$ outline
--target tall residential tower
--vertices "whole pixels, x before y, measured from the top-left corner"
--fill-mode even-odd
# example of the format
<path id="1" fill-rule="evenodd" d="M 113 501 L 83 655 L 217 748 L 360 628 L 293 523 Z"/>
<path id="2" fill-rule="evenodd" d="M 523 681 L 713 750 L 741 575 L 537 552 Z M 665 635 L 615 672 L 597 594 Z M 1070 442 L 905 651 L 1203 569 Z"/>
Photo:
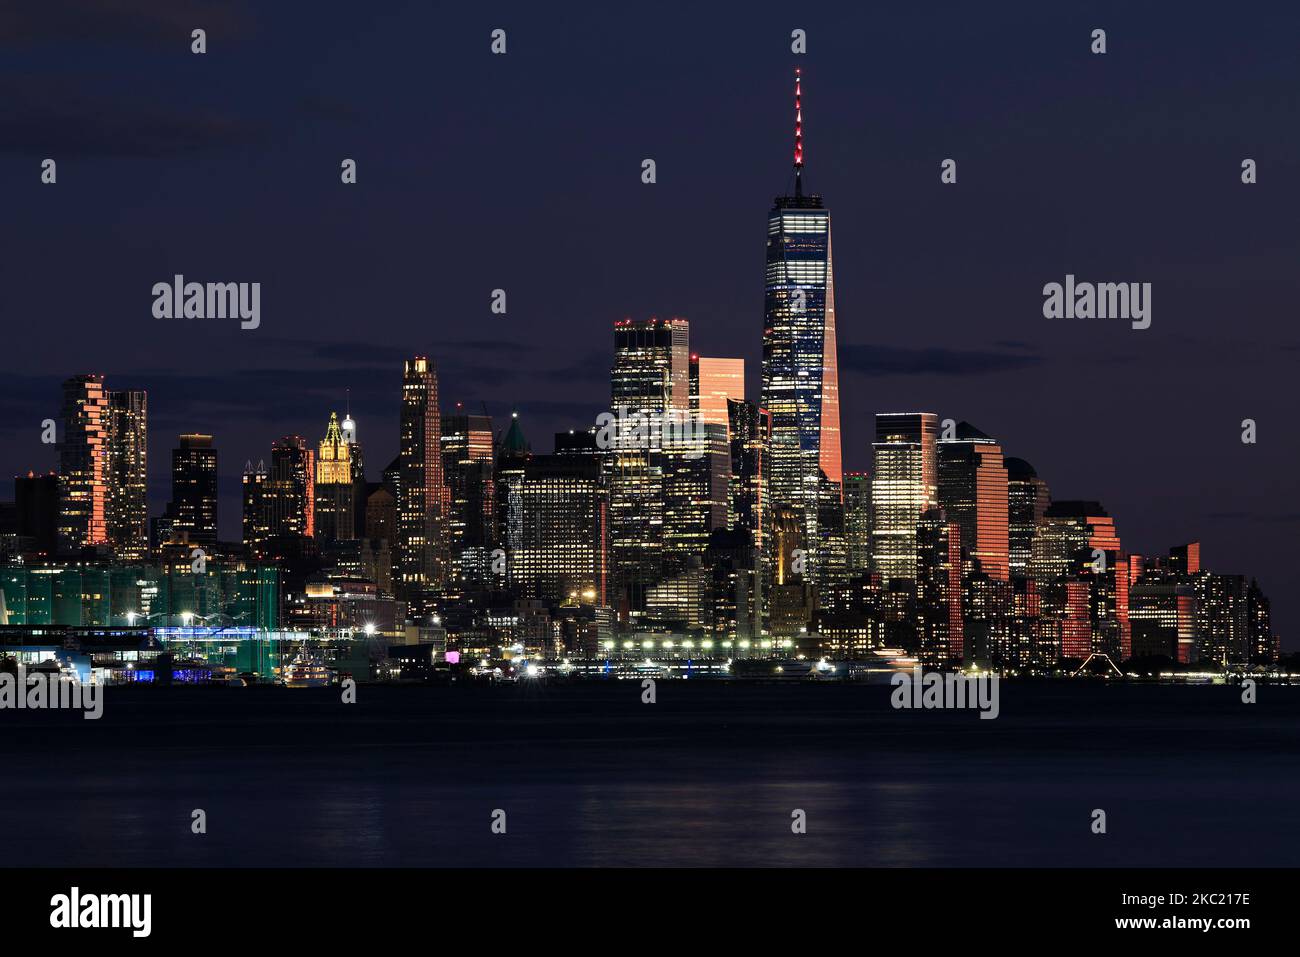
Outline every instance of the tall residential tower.
<path id="1" fill-rule="evenodd" d="M 108 542 L 107 525 L 109 410 L 103 375 L 77 375 L 63 383 L 63 434 L 60 446 L 58 541 L 60 550 L 74 552 L 86 546 Z"/>
<path id="2" fill-rule="evenodd" d="M 106 524 L 107 536 L 118 558 L 133 560 L 143 559 L 148 550 L 147 467 L 147 394 L 142 390 L 109 391 L 107 416 L 108 434 Z"/>

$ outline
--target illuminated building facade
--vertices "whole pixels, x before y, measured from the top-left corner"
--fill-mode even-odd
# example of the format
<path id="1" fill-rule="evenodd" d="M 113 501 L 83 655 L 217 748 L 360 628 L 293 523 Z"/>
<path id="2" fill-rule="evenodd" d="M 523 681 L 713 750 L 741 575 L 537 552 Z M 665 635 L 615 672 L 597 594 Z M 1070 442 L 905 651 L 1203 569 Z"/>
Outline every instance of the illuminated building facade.
<path id="1" fill-rule="evenodd" d="M 1271 603 L 1253 578 L 1247 590 L 1247 625 L 1249 645 L 1248 651 L 1252 664 L 1270 664 L 1276 662 L 1280 655 L 1280 638 L 1272 631 L 1271 618 Z"/>
<path id="2" fill-rule="evenodd" d="M 448 494 L 444 479 L 437 374 L 433 362 L 423 355 L 406 360 L 404 367 L 400 432 L 400 484 L 398 502 L 398 548 L 394 578 L 400 596 L 410 600 L 419 594 L 436 592 L 443 584 L 446 571 L 446 541 L 445 524 L 448 507 Z M 414 618 L 423 618 L 428 607 L 419 607 Z"/>
<path id="3" fill-rule="evenodd" d="M 761 556 L 765 553 L 767 532 L 771 521 L 767 479 L 768 445 L 770 438 L 770 416 L 751 401 L 728 400 L 730 456 L 730 499 L 728 513 L 728 527 L 745 529 L 751 535 L 754 546 Z"/>
<path id="4" fill-rule="evenodd" d="M 268 510 L 264 500 L 269 474 L 263 461 L 255 467 L 248 461 L 243 472 L 242 483 L 242 529 L 244 546 L 253 554 L 260 554 L 271 535 Z"/>
<path id="5" fill-rule="evenodd" d="M 1031 574 L 1042 586 L 1081 573 L 1100 557 L 1093 552 L 1106 553 L 1108 560 L 1119 554 L 1120 542 L 1113 520 L 1098 502 L 1069 500 L 1051 503 L 1035 532 L 1031 558 Z"/>
<path id="6" fill-rule="evenodd" d="M 745 396 L 745 364 L 743 359 L 704 357 L 692 354 L 690 358 L 690 410 L 699 415 L 701 422 L 730 428 L 729 404 L 734 401 L 743 401 Z"/>
<path id="7" fill-rule="evenodd" d="M 1000 445 L 966 422 L 956 424 L 955 437 L 937 442 L 937 491 L 939 504 L 950 520 L 961 526 L 963 545 L 970 556 L 978 561 L 982 570 L 995 580 L 1009 581 L 1008 510 L 1008 476 Z"/>
<path id="8" fill-rule="evenodd" d="M 740 527 L 727 530 L 716 530 L 712 533 L 703 563 L 710 576 L 712 630 L 716 637 L 735 639 L 758 638 L 761 632 L 762 604 L 761 577 L 757 551 L 754 546 L 752 536 L 746 528 Z"/>
<path id="9" fill-rule="evenodd" d="M 319 443 L 315 466 L 314 511 L 314 535 L 322 543 L 354 540 L 356 528 L 356 502 L 357 482 L 352 460 L 353 444 L 346 441 L 336 414 L 331 412 L 324 439 Z"/>
<path id="10" fill-rule="evenodd" d="M 1203 572 L 1195 576 L 1197 649 L 1198 660 L 1223 667 L 1250 664 L 1252 657 L 1251 625 L 1249 586 L 1245 576 Z"/>
<path id="11" fill-rule="evenodd" d="M 1053 618 L 1059 638 L 1060 657 L 1075 660 L 1086 660 L 1092 652 L 1092 625 L 1090 617 L 1090 583 L 1082 579 L 1071 579 L 1059 585 L 1062 595 L 1059 608 Z"/>
<path id="12" fill-rule="evenodd" d="M 611 374 L 612 410 L 616 413 L 624 407 L 631 411 L 665 412 L 672 410 L 685 413 L 690 410 L 689 322 L 682 318 L 661 319 L 653 317 L 643 320 L 625 319 L 614 323 L 615 356 Z"/>
<path id="13" fill-rule="evenodd" d="M 1129 565 L 1117 555 L 1096 570 L 1089 570 L 1085 575 L 1090 585 L 1090 615 L 1093 637 L 1093 651 L 1106 654 L 1117 663 L 1131 658 L 1131 625 L 1129 619 Z"/>
<path id="14" fill-rule="evenodd" d="M 958 524 L 948 520 L 941 509 L 933 508 L 920 515 L 916 530 L 916 610 L 917 636 L 921 660 L 929 666 L 944 668 L 961 665 L 964 655 L 963 607 L 961 542 L 962 530 Z"/>
<path id="15" fill-rule="evenodd" d="M 645 593 L 663 574 L 663 454 L 657 449 L 616 449 L 611 451 L 607 466 L 610 489 L 610 554 L 619 607 L 620 620 L 636 619 L 645 607 Z"/>
<path id="16" fill-rule="evenodd" d="M 1046 482 L 1039 478 L 1033 467 L 1021 458 L 1004 458 L 1007 474 L 1008 522 L 1008 562 L 1010 574 L 1017 578 L 1029 577 L 1034 533 L 1043 518 L 1050 503 L 1050 493 Z"/>
<path id="17" fill-rule="evenodd" d="M 1128 617 L 1129 565 L 1122 554 L 1120 541 L 1113 521 L 1098 502 L 1069 500 L 1051 503 L 1035 533 L 1031 561 L 1031 573 L 1039 586 L 1044 617 L 1065 622 L 1066 629 L 1062 634 L 1062 655 L 1086 658 L 1091 653 L 1107 654 L 1115 664 L 1131 656 L 1131 634 Z M 1085 588 L 1085 618 L 1090 622 L 1088 650 L 1079 656 L 1082 645 L 1078 633 L 1077 585 Z"/>
<path id="18" fill-rule="evenodd" d="M 75 552 L 87 546 L 107 543 L 108 461 L 109 418 L 108 399 L 102 375 L 79 375 L 63 382 L 62 424 L 63 434 L 59 447 L 59 504 L 58 537 L 60 551 Z"/>
<path id="19" fill-rule="evenodd" d="M 647 596 L 645 621 L 651 627 L 674 633 L 706 631 L 712 628 L 711 576 L 698 559 L 669 575 L 650 589 Z"/>
<path id="20" fill-rule="evenodd" d="M 872 527 L 871 532 L 872 569 L 880 573 L 886 585 L 895 580 L 914 580 L 916 576 L 916 533 L 921 514 L 937 505 L 937 477 L 936 450 L 937 416 L 932 413 L 881 413 L 876 415 L 876 439 L 873 445 L 873 474 L 871 482 Z"/>
<path id="21" fill-rule="evenodd" d="M 442 416 L 441 443 L 444 475 L 449 497 L 447 528 L 449 555 L 448 585 L 452 593 L 462 595 L 487 586 L 491 560 L 490 553 L 495 544 L 495 517 L 494 436 L 491 417 L 484 415 L 473 415 L 462 412 L 458 404 L 456 412 Z"/>
<path id="22" fill-rule="evenodd" d="M 602 481 L 601 462 L 596 457 L 548 455 L 517 460 L 520 474 L 503 484 L 506 500 L 502 503 L 507 517 L 505 541 L 507 578 L 512 593 L 518 597 L 552 603 L 577 600 L 604 606 L 608 597 L 608 497 Z"/>
<path id="23" fill-rule="evenodd" d="M 1177 574 L 1188 575 L 1195 575 L 1201 572 L 1201 547 L 1199 541 L 1174 546 L 1170 549 L 1168 561 L 1170 570 Z"/>
<path id="24" fill-rule="evenodd" d="M 1173 581 L 1139 580 L 1129 588 L 1129 615 L 1131 630 L 1132 653 L 1134 657 L 1166 657 L 1180 664 L 1191 664 L 1195 651 L 1196 625 L 1196 600 L 1194 586 Z"/>
<path id="25" fill-rule="evenodd" d="M 172 498 L 168 508 L 173 540 L 183 540 L 192 545 L 212 549 L 217 543 L 218 494 L 218 452 L 213 446 L 213 436 L 206 434 L 191 433 L 178 436 L 178 446 L 172 452 Z"/>
<path id="26" fill-rule="evenodd" d="M 962 584 L 962 618 L 966 660 L 984 668 L 993 667 L 1001 668 L 1013 663 L 1017 657 L 1016 634 L 1013 628 L 1012 612 L 1014 604 L 1013 589 L 1009 580 L 993 578 L 979 566 L 978 562 L 966 556 L 963 561 Z"/>
<path id="27" fill-rule="evenodd" d="M 612 579 L 620 621 L 628 624 L 644 615 L 647 592 L 664 576 L 666 513 L 669 509 L 665 487 L 665 473 L 676 469 L 668 464 L 659 438 L 652 430 L 643 440 L 634 436 L 635 423 L 620 421 L 614 446 L 606 452 L 605 473 L 609 491 L 609 542 Z M 611 411 L 617 416 L 623 413 L 687 417 L 690 413 L 689 322 L 680 318 L 665 319 L 652 318 L 645 320 L 624 319 L 614 323 L 614 359 L 611 371 Z"/>
<path id="28" fill-rule="evenodd" d="M 824 546 L 818 525 L 826 500 L 839 501 L 842 478 L 833 265 L 830 215 L 820 196 L 803 194 L 802 172 L 804 167 L 801 102 L 801 78 L 796 70 L 794 194 L 777 198 L 768 217 L 762 371 L 762 406 L 771 414 L 769 489 L 774 509 L 789 509 L 798 515 L 811 575 L 815 580 L 824 561 Z"/>
<path id="29" fill-rule="evenodd" d="M 860 575 L 870 570 L 871 490 L 871 478 L 867 472 L 849 472 L 844 475 L 843 487 L 844 507 L 844 520 L 848 570 L 850 575 Z"/>
<path id="30" fill-rule="evenodd" d="M 0 587 L 5 593 L 10 625 L 119 626 L 181 626 L 207 618 L 269 630 L 279 627 L 279 574 L 275 567 L 213 557 L 202 574 L 195 574 L 189 559 L 166 562 L 128 563 L 91 562 L 74 565 L 41 563 L 0 567 Z"/>
<path id="31" fill-rule="evenodd" d="M 298 435 L 283 436 L 272 444 L 270 472 L 263 491 L 263 506 L 267 512 L 265 522 L 272 538 L 314 537 L 315 533 L 315 456 L 306 439 Z"/>
<path id="32" fill-rule="evenodd" d="M 147 394 L 142 390 L 115 390 L 108 393 L 108 435 L 106 525 L 108 539 L 116 556 L 123 560 L 138 561 L 145 557 L 148 551 L 147 464 Z"/>
<path id="33" fill-rule="evenodd" d="M 662 529 L 663 557 L 670 575 L 684 567 L 690 558 L 703 555 L 712 531 L 727 527 L 731 462 L 731 451 L 726 426 L 709 423 L 701 423 L 702 434 L 687 441 L 669 438 L 661 443 L 663 520 Z"/>

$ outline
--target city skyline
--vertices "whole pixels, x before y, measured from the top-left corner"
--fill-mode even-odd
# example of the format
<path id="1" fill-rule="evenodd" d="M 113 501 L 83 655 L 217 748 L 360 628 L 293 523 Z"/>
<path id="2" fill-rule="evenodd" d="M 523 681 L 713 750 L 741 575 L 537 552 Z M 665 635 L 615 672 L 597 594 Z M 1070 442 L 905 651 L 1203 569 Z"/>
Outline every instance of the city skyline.
<path id="1" fill-rule="evenodd" d="M 712 359 L 717 376 L 700 371 L 707 359 L 691 352 L 686 320 L 617 320 L 611 373 L 612 445 L 598 429 L 556 434 L 553 454 L 527 443 L 516 412 L 494 433 L 491 416 L 439 409 L 436 364 L 421 355 L 404 361 L 403 446 L 378 483 L 367 483 L 355 419 L 330 411 L 316 454 L 309 439 L 286 435 L 271 443 L 271 466 L 245 464 L 242 543 L 217 539 L 215 480 L 219 455 L 210 434 L 181 434 L 172 452 L 172 500 L 150 523 L 149 542 L 109 540 L 101 516 L 139 488 L 138 475 L 120 464 L 125 444 L 132 464 L 144 458 L 138 434 L 147 394 L 109 389 L 103 375 L 76 375 L 63 382 L 62 473 L 26 476 L 26 487 L 61 478 L 44 503 L 17 489 L 19 534 L 49 514 L 49 552 L 76 557 L 66 540 L 72 523 L 84 544 L 109 551 L 128 567 L 182 545 L 161 568 L 197 547 L 262 582 L 268 568 L 305 554 L 285 538 L 315 539 L 319 550 L 352 542 L 363 549 L 330 574 L 355 575 L 404 602 L 407 620 L 460 621 L 497 574 L 513 595 L 559 603 L 580 593 L 600 607 L 617 586 L 612 610 L 621 631 L 671 620 L 709 634 L 720 622 L 696 618 L 703 605 L 732 589 L 730 635 L 776 649 L 793 622 L 807 621 L 816 643 L 797 650 L 850 657 L 889 641 L 840 588 L 870 568 L 871 589 L 901 583 L 912 589 L 920 660 L 938 666 L 973 660 L 1028 667 L 1041 638 L 1015 635 L 1021 614 L 1058 622 L 1047 661 L 1105 655 L 1113 664 L 1164 646 L 1178 663 L 1242 661 L 1243 648 L 1272 660 L 1279 653 L 1268 600 L 1250 575 L 1203 574 L 1200 542 L 1170 544 L 1163 558 L 1124 548 L 1114 520 L 1099 502 L 1053 499 L 1049 487 L 1022 458 L 1005 459 L 996 440 L 970 424 L 923 413 L 877 413 L 873 473 L 847 473 L 871 490 L 846 496 L 822 539 L 843 565 L 838 573 L 798 566 L 802 521 L 766 504 L 771 472 L 741 465 L 756 435 L 742 410 L 764 411 L 724 393 L 739 371 L 734 359 Z M 649 446 L 621 418 L 631 412 L 699 418 L 699 434 L 682 439 L 652 432 Z M 732 584 L 708 600 L 681 560 L 694 555 L 716 562 L 720 546 Z M 724 394 L 728 422 L 705 424 L 709 394 Z M 111 406 L 133 411 L 129 429 L 100 420 Z M 568 650 L 595 654 L 594 633 L 565 639 Z M 26 622 L 28 585 L 21 570 L 10 570 Z M 715 439 L 731 449 L 717 465 L 710 450 Z M 804 581 L 821 585 L 816 598 L 799 597 Z M 392 565 L 379 574 L 375 547 Z M 495 569 L 496 555 L 509 556 L 509 569 Z M 653 513 L 660 532 L 641 524 Z M 1141 652 L 1133 624 L 1142 626 Z"/>
<path id="2" fill-rule="evenodd" d="M 0 195 L 7 242 L 0 271 L 0 702 L 8 816 L 9 926 L 21 938 L 192 940 L 196 925 L 268 940 L 402 939 L 428 920 L 404 907 L 415 873 L 476 879 L 598 869 L 602 886 L 722 871 L 742 879 L 713 910 L 756 899 L 743 872 L 763 870 L 806 897 L 808 874 L 840 870 L 881 884 L 879 925 L 908 941 L 953 887 L 962 917 L 1037 939 L 1173 930 L 1231 940 L 1287 924 L 1280 871 L 1299 866 L 1300 636 L 1300 432 L 1295 415 L 1300 185 L 1295 11 L 1288 5 L 1040 3 L 654 5 L 214 0 L 39 0 L 0 14 Z"/>
<path id="3" fill-rule="evenodd" d="M 1239 154 L 1286 155 L 1292 133 L 1267 119 L 1280 107 L 1269 91 L 1226 113 L 1207 88 L 1197 100 L 1221 120 L 1214 143 L 1182 142 L 1183 130 L 1138 105 L 1142 131 L 1096 107 L 1081 106 L 1093 127 L 1119 132 L 1134 154 L 1155 165 L 1177 143 L 1191 159 L 1150 178 L 1097 161 L 1102 156 L 1032 98 L 1014 103 L 1038 119 L 1036 139 L 1000 127 L 1001 142 L 976 147 L 974 166 L 967 162 L 975 122 L 936 85 L 903 94 L 925 120 L 908 119 L 845 67 L 849 41 L 810 19 L 808 142 L 815 190 L 833 198 L 837 224 L 837 293 L 847 324 L 841 344 L 845 469 L 869 471 L 874 412 L 918 408 L 978 423 L 998 437 L 1006 455 L 1027 458 L 1060 496 L 1099 499 L 1121 522 L 1125 538 L 1153 550 L 1196 537 L 1220 567 L 1256 571 L 1276 599 L 1279 631 L 1292 636 L 1296 614 L 1282 585 L 1295 571 L 1292 511 L 1258 504 L 1285 501 L 1295 448 L 1266 410 L 1278 407 L 1294 340 L 1276 317 L 1285 298 L 1287 235 L 1276 212 L 1292 188 L 1281 167 L 1260 181 L 1271 202 L 1262 206 L 1235 178 Z M 759 395 L 754 236 L 765 199 L 789 189 L 789 56 L 776 45 L 762 63 L 746 64 L 743 105 L 718 69 L 664 80 L 663 100 L 637 123 L 668 131 L 666 103 L 691 91 L 719 98 L 732 150 L 647 146 L 616 123 L 603 132 L 628 147 L 622 166 L 591 143 L 583 153 L 584 176 L 605 198 L 578 213 L 638 224 L 646 236 L 600 257 L 608 278 L 549 286 L 530 272 L 518 283 L 520 251 L 510 245 L 438 286 L 434 340 L 401 318 L 420 275 L 399 250 L 393 275 L 357 254 L 327 290 L 307 283 L 288 250 L 275 322 L 249 333 L 202 323 L 164 324 L 148 316 L 144 288 L 161 277 L 195 270 L 178 256 L 95 278 L 109 323 L 59 316 L 85 335 L 49 338 L 62 323 L 31 330 L 32 354 L 5 379 L 4 462 L 10 475 L 56 466 L 36 425 L 57 412 L 49 390 L 78 369 L 103 368 L 112 386 L 150 392 L 150 511 L 167 497 L 166 453 L 182 431 L 212 432 L 221 454 L 222 536 L 237 538 L 241 464 L 263 458 L 276 435 L 302 434 L 315 443 L 322 414 L 344 408 L 347 389 L 375 471 L 397 450 L 392 364 L 421 351 L 439 359 L 444 396 L 503 417 L 517 407 L 533 439 L 585 424 L 602 403 L 608 322 L 619 315 L 682 314 L 691 320 L 695 352 L 746 359 L 747 395 Z M 1108 275 L 1114 260 L 1150 262 L 1162 306 L 1147 332 L 1050 324 L 1038 312 L 1041 283 L 1067 274 Z M 548 207 L 529 204 L 519 169 L 482 154 L 459 175 L 505 224 L 513 206 L 533 225 Z M 384 217 L 349 206 L 350 228 L 395 223 L 412 240 L 411 222 L 392 218 L 394 189 L 430 196 L 427 175 L 370 166 L 362 155 L 360 186 Z M 259 179 L 252 146 L 210 140 L 194 154 L 166 157 L 171 187 L 230 165 L 241 191 Z M 8 178 L 33 184 L 15 197 L 15 214 L 36 239 L 72 212 L 61 192 L 42 194 L 21 147 L 0 158 Z M 1050 238 L 1050 256 L 1035 248 L 1040 231 L 1014 209 L 1061 194 L 1062 184 L 1097 212 L 1075 210 L 1071 238 Z M 63 165 L 60 192 L 109 168 L 129 185 L 158 168 L 156 160 L 98 156 L 90 143 L 80 159 Z M 1124 13 L 1115 23 L 1167 58 L 1198 21 L 1193 10 L 1186 26 L 1155 27 L 1143 12 Z M 1241 241 L 1232 248 L 1182 228 L 1176 210 L 1187 196 L 1200 197 Z M 676 217 L 698 208 L 713 213 L 683 257 L 656 254 Z M 1094 67 L 1064 39 L 1031 68 L 1050 76 Z M 290 209 L 334 203 L 332 172 L 317 183 L 285 186 Z M 356 130 L 311 121 L 287 149 L 306 155 L 325 135 L 342 148 Z M 220 276 L 246 267 L 201 239 L 179 240 Z M 952 262 L 920 236 L 921 222 L 945 223 L 962 255 Z M 1125 207 L 1159 230 L 1138 240 L 1116 235 L 1114 219 Z M 512 83 L 465 52 L 465 69 L 491 95 Z M 1223 53 L 1219 72 L 1245 84 L 1260 69 Z M 940 193 L 939 161 L 950 154 L 962 161 L 959 183 Z M 1271 38 L 1246 25 L 1235 24 L 1265 66 Z M 1162 427 L 1144 427 L 1123 417 L 1142 396 Z M 659 183 L 644 187 L 635 174 L 644 154 L 659 158 Z M 380 295 L 379 338 L 359 335 L 375 309 L 356 296 Z M 1261 443 L 1243 447 L 1238 423 L 1247 416 L 1260 420 Z M 488 293 L 501 286 L 511 293 L 508 314 L 491 318 Z M 1143 68 L 1115 50 L 1106 67 L 1131 79 Z M 53 260 L 19 250 L 19 260 L 39 281 Z M 406 144 L 380 114 L 365 135 Z M 1208 289 L 1197 286 L 1188 263 L 1217 263 Z M 218 236 L 235 221 L 194 200 Z M 1228 313 L 1247 316 L 1245 340 L 1220 325 Z M 972 60 L 959 51 L 950 77 L 970 78 Z M 22 283 L 13 290 L 15 308 L 37 313 Z M 529 154 L 536 170 L 555 179 L 551 156 Z M 973 292 L 978 321 L 957 321 L 970 297 L 950 290 Z M 1048 137 L 1076 146 L 1072 154 L 1041 151 Z M 1077 92 L 1069 78 L 1046 81 L 1067 100 Z M 740 30 L 783 34 L 761 16 Z M 1156 396 L 1178 396 L 1177 412 L 1159 414 Z M 1077 389 L 1089 390 L 1091 415 L 1080 415 Z M 890 49 L 878 61 L 912 75 Z M 1087 380 L 1066 388 L 1071 369 L 1086 369 Z M 243 32 L 237 42 L 254 51 L 260 41 Z M 1009 44 L 1019 28 L 999 20 Z M 267 34 L 284 28 L 268 13 Z M 593 89 L 596 104 L 615 94 Z M 517 43 L 509 56 L 532 56 Z"/>

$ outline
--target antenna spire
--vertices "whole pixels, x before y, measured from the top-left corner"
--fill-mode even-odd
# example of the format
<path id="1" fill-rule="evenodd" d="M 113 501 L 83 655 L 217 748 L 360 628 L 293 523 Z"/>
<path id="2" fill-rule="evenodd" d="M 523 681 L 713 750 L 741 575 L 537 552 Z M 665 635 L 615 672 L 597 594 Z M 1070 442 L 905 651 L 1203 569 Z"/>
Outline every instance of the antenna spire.
<path id="1" fill-rule="evenodd" d="M 802 117 L 801 102 L 801 68 L 795 68 L 795 129 L 794 152 L 795 190 L 796 197 L 802 197 L 802 186 L 801 175 L 804 164 L 803 151 Z"/>

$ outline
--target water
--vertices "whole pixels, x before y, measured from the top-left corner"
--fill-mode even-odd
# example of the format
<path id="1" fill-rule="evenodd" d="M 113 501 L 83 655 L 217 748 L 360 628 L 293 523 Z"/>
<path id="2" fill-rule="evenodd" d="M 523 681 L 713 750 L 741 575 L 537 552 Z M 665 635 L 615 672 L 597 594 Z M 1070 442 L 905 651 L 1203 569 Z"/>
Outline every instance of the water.
<path id="1" fill-rule="evenodd" d="M 1002 682 L 1000 718 L 980 721 L 975 712 L 893 711 L 887 686 L 814 685 L 766 686 L 660 681 L 656 705 L 642 704 L 639 682 L 439 688 L 362 686 L 357 705 L 342 705 L 338 689 L 108 688 L 102 720 L 55 712 L 0 711 L 0 812 L 8 825 L 0 853 L 3 866 L 591 866 L 1298 866 L 1300 858 L 1300 688 L 1260 686 L 1258 705 L 1244 705 L 1236 687 Z M 1108 834 L 1089 831 L 1094 807 L 1107 811 Z M 191 810 L 207 812 L 208 834 L 191 834 Z M 507 835 L 490 833 L 492 811 L 507 811 Z M 793 809 L 807 812 L 807 834 L 790 833 Z"/>

